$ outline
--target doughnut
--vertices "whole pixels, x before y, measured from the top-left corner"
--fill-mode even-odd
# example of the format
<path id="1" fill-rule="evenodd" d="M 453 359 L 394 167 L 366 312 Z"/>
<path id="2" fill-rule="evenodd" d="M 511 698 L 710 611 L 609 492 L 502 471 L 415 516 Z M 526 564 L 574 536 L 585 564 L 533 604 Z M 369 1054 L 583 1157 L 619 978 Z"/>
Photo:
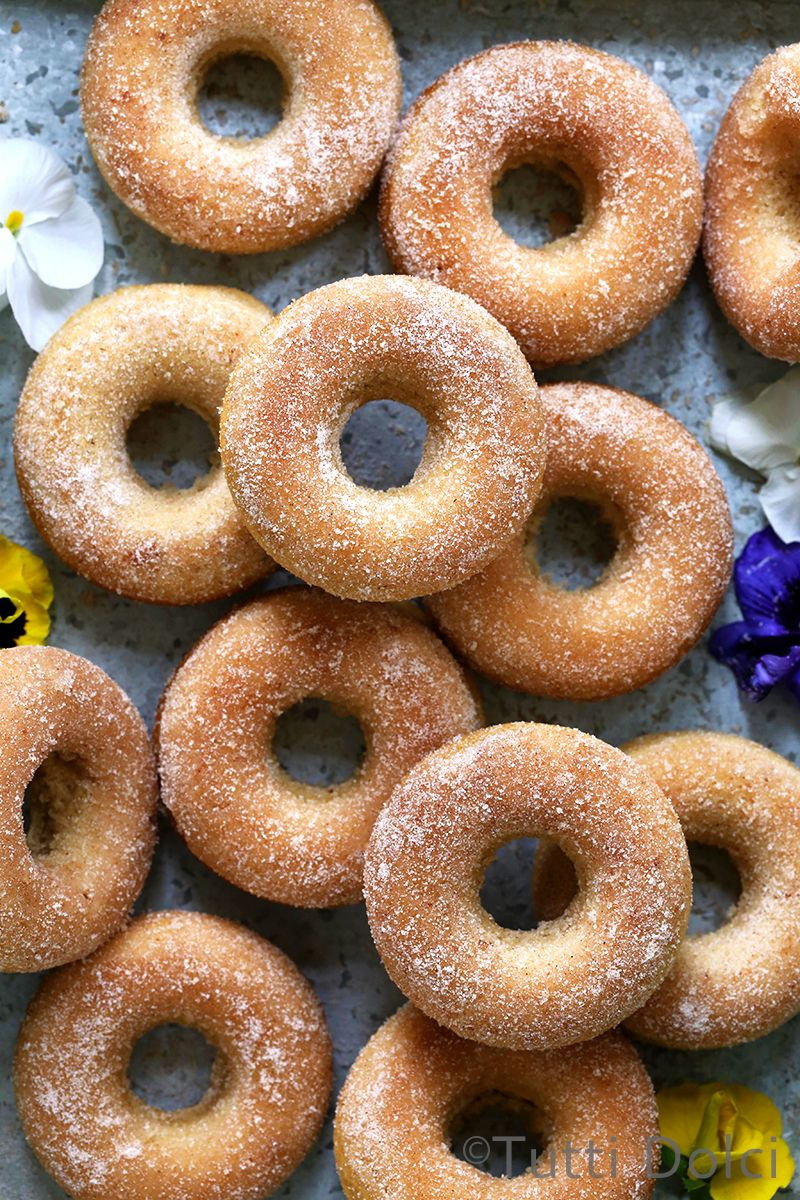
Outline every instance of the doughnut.
<path id="1" fill-rule="evenodd" d="M 150 864 L 155 841 L 156 777 L 154 759 L 144 724 L 126 695 L 103 671 L 83 658 L 53 647 L 21 646 L 0 652 L 0 902 L 0 972 L 30 972 L 44 970 L 87 955 L 119 929 L 142 886 Z M 28 823 L 24 821 L 23 806 L 26 799 Z"/>
<path id="2" fill-rule="evenodd" d="M 796 363 L 800 358 L 800 215 L 797 210 L 796 142 L 800 133 L 800 43 L 781 48 L 760 62 L 733 98 L 711 149 L 705 180 L 704 258 L 715 297 L 726 317 L 749 344 L 763 355 Z"/>
<path id="3" fill-rule="evenodd" d="M 531 41 L 493 47 L 453 67 L 422 94 L 403 121 L 387 162 L 381 194 L 380 219 L 385 246 L 396 270 L 426 277 L 472 296 L 509 328 L 532 363 L 543 365 L 583 361 L 630 339 L 674 299 L 682 287 L 699 243 L 702 217 L 702 182 L 696 154 L 686 127 L 664 92 L 640 71 L 615 56 L 569 42 Z M 506 172 L 526 163 L 565 177 L 582 195 L 583 219 L 575 231 L 542 247 L 521 246 L 506 234 L 494 217 L 492 191 Z"/>
<path id="4" fill-rule="evenodd" d="M 559 383 L 541 388 L 540 395 L 547 419 L 548 457 L 541 497 L 525 536 L 521 532 L 485 570 L 457 587 L 425 601 L 446 638 L 479 672 L 519 690 L 553 698 L 593 700 L 621 694 L 642 686 L 670 668 L 695 645 L 710 622 L 726 590 L 732 566 L 732 527 L 724 488 L 704 449 L 675 418 L 637 396 L 587 383 Z M 592 587 L 573 590 L 556 585 L 535 563 L 535 534 L 551 502 L 566 496 L 595 503 L 614 534 L 616 550 L 602 577 Z"/>
<path id="5" fill-rule="evenodd" d="M 86 961 L 66 967 L 47 978 L 32 1001 L 19 1034 L 14 1065 L 17 1106 L 24 1133 L 43 1167 L 74 1200 L 151 1200 L 168 1195 L 176 1200 L 264 1200 L 295 1170 L 314 1142 L 326 1112 L 331 1086 L 331 1047 L 323 1015 L 312 988 L 282 951 L 240 926 L 213 916 L 191 912 L 160 912 L 140 918 Z M 198 1104 L 172 1112 L 153 1107 L 133 1094 L 126 1074 L 132 1049 L 141 1035 L 167 1022 L 198 1029 L 217 1051 L 209 1089 Z"/>
<path id="6" fill-rule="evenodd" d="M 365 858 L 364 891 L 372 936 L 388 974 L 408 999 L 434 1020 L 466 1039 L 514 1050 L 545 1050 L 594 1038 L 637 1010 L 663 982 L 685 931 L 691 900 L 691 875 L 686 844 L 672 806 L 647 772 L 618 751 L 588 735 L 556 726 L 515 722 L 464 736 L 433 752 L 407 774 L 376 821 Z M 503 845 L 520 837 L 553 838 L 578 865 L 582 890 L 562 917 L 531 932 L 501 928 L 483 907 L 479 895 L 485 867 Z"/>
<path id="7" fill-rule="evenodd" d="M 15 419 L 14 444 L 18 482 L 33 522 L 56 553 L 81 575 L 95 583 L 133 599 L 164 604 L 196 604 L 230 594 L 267 575 L 273 566 L 250 536 L 231 499 L 219 464 L 190 489 L 153 488 L 136 472 L 126 450 L 126 433 L 137 415 L 157 403 L 175 403 L 194 409 L 216 431 L 222 398 L 235 359 L 272 316 L 266 307 L 243 293 L 222 287 L 152 285 L 126 288 L 92 302 L 64 325 L 35 362 L 24 388 Z"/>
<path id="8" fill-rule="evenodd" d="M 334 1140 L 337 1168 L 347 1200 L 494 1200 L 505 1193 L 521 1200 L 534 1200 L 545 1195 L 573 1200 L 648 1200 L 654 1189 L 648 1166 L 651 1157 L 657 1162 L 658 1122 L 652 1084 L 635 1050 L 617 1031 L 582 1044 L 546 1051 L 503 1050 L 465 1042 L 408 1004 L 374 1034 L 353 1065 L 338 1102 Z M 539 1178 L 531 1171 L 512 1180 L 494 1178 L 479 1169 L 483 1139 L 458 1138 L 459 1118 L 499 1099 L 544 1126 L 547 1145 L 536 1160 Z M 468 1151 L 472 1142 L 474 1155 L 456 1158 L 454 1149 Z M 591 1144 L 599 1151 L 592 1163 L 586 1148 Z"/>
<path id="9" fill-rule="evenodd" d="M 402 86 L 398 59 L 389 26 L 372 0 L 327 0 L 321 5 L 302 0 L 108 0 L 96 21 L 88 42 L 81 80 L 81 112 L 91 150 L 108 185 L 135 214 L 177 242 L 214 252 L 245 254 L 284 249 L 327 231 L 357 206 L 376 177 L 400 112 Z M 282 119 L 270 132 L 250 140 L 215 135 L 201 122 L 197 98 L 209 69 L 216 61 L 243 54 L 264 58 L 277 66 L 285 85 Z"/>
<path id="10" fill-rule="evenodd" d="M 157 737 L 163 800 L 191 850 L 218 874 L 247 891 L 285 904 L 319 908 L 358 902 L 361 898 L 364 852 L 375 818 L 397 783 L 418 760 L 453 737 L 479 728 L 481 712 L 461 669 L 432 631 L 417 619 L 391 606 L 361 605 L 293 587 L 252 602 L 216 624 L 186 658 L 168 685 L 160 709 Z M 282 769 L 270 748 L 278 716 L 309 696 L 322 697 L 359 718 L 369 750 L 353 778 L 329 789 L 300 783 Z"/>
<path id="11" fill-rule="evenodd" d="M 686 937 L 662 986 L 625 1024 L 639 1038 L 675 1049 L 704 1050 L 732 1046 L 762 1037 L 800 1012 L 800 831 L 797 815 L 800 792 L 800 770 L 777 754 L 741 737 L 715 732 L 681 732 L 640 737 L 622 749 L 649 772 L 673 804 L 687 840 L 726 849 L 740 873 L 741 897 L 719 930 Z M 539 848 L 534 871 L 534 900 L 537 913 L 547 920 L 556 919 L 574 894 L 574 871 L 560 849 L 547 843 Z"/>
<path id="12" fill-rule="evenodd" d="M 229 487 L 253 534 L 273 558 L 302 579 L 342 598 L 380 601 L 403 600 L 456 585 L 485 566 L 524 525 L 540 489 L 545 456 L 544 424 L 535 381 L 526 361 L 506 329 L 470 299 L 423 280 L 365 276 L 324 286 L 290 305 L 257 338 L 232 375 L 223 406 L 220 446 Z M 380 492 L 357 485 L 343 467 L 339 440 L 350 416 L 362 404 L 388 396 L 418 409 L 429 426 L 420 464 L 409 485 Z"/>

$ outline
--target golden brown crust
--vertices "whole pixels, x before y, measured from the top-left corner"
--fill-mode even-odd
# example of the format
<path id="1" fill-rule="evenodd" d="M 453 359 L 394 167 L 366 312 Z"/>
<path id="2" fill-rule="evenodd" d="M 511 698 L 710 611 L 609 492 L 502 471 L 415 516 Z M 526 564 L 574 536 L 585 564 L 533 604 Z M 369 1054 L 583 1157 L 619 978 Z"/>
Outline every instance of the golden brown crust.
<path id="1" fill-rule="evenodd" d="M 325 286 L 295 302 L 267 327 L 238 365 L 227 392 L 222 416 L 221 449 L 228 484 L 254 535 L 275 559 L 302 579 L 338 596 L 359 600 L 400 600 L 452 586 L 478 571 L 522 528 L 539 492 L 545 457 L 545 432 L 535 381 L 526 361 L 507 331 L 472 300 L 423 280 L 391 276 L 361 277 Z M 428 435 L 419 468 L 409 485 L 380 492 L 358 486 L 343 469 L 339 438 L 351 414 L 362 403 L 388 396 L 416 407 L 428 421 Z"/>
<path id="2" fill-rule="evenodd" d="M 732 527 L 724 488 L 706 452 L 677 420 L 643 399 L 621 391 L 584 383 L 552 384 L 539 389 L 548 431 L 548 457 L 542 493 L 533 521 L 535 527 L 554 498 L 571 495 L 597 503 L 613 527 L 619 545 L 601 580 L 586 590 L 567 590 L 551 582 L 539 569 L 521 534 L 482 572 L 456 588 L 425 600 L 444 635 L 477 670 L 507 685 L 542 696 L 583 700 L 601 699 L 638 688 L 673 666 L 699 639 L 715 613 L 727 587 L 732 563 Z"/>
<path id="3" fill-rule="evenodd" d="M 246 605 L 214 626 L 187 657 L 169 684 L 161 706 L 157 737 L 163 799 L 190 848 L 211 868 L 239 887 L 274 901 L 311 908 L 356 903 L 361 898 L 364 852 L 375 818 L 401 777 L 424 755 L 455 736 L 479 728 L 482 716 L 462 671 L 433 632 L 398 606 L 360 605 L 294 587 Z M 308 696 L 321 697 L 359 718 L 367 744 L 367 755 L 353 778 L 334 788 L 315 787 L 292 780 L 268 750 L 279 714 Z"/>
<path id="4" fill-rule="evenodd" d="M 693 259 L 701 232 L 702 190 L 699 166 L 688 131 L 664 92 L 642 73 L 619 58 L 574 43 L 542 41 L 496 46 L 457 65 L 424 92 L 406 115 L 386 164 L 379 215 L 387 251 L 396 270 L 422 275 L 473 296 L 511 330 L 531 362 L 541 365 L 582 361 L 631 338 L 679 293 Z M 493 216 L 491 190 L 508 169 L 525 162 L 568 170 L 583 190 L 584 218 L 574 233 L 539 248 L 522 247 L 505 234 Z"/>
<path id="5" fill-rule="evenodd" d="M 378 818 L 366 854 L 364 889 L 371 932 L 387 971 L 406 996 L 429 1016 L 460 1035 L 489 1045 L 528 1050 L 547 1049 L 585 1040 L 612 1028 L 641 1005 L 663 981 L 685 930 L 691 898 L 691 876 L 685 842 L 673 809 L 650 775 L 620 752 L 587 735 L 561 727 L 521 723 L 501 726 L 457 739 L 427 757 L 408 774 Z M 561 919 L 530 933 L 500 928 L 481 905 L 479 893 L 486 864 L 502 845 L 525 835 L 556 839 L 578 862 L 583 886 L 579 897 Z"/>
<path id="6" fill-rule="evenodd" d="M 108 0 L 96 21 L 88 42 L 81 83 L 82 116 L 92 151 L 109 187 L 139 216 L 176 241 L 211 251 L 244 254 L 286 248 L 323 232 L 348 214 L 360 201 L 377 174 L 400 110 L 402 81 L 390 27 L 371 0 L 327 0 L 323 6 L 302 0 Z M 273 61 L 285 79 L 286 93 L 282 118 L 266 135 L 249 140 L 215 136 L 201 123 L 196 100 L 207 69 L 218 59 L 249 53 Z"/>
<path id="7" fill-rule="evenodd" d="M 27 972 L 46 969 L 89 954 L 120 928 L 140 890 L 149 867 L 155 840 L 156 768 L 144 724 L 128 698 L 106 674 L 87 660 L 53 647 L 26 646 L 4 650 L 0 656 L 0 912 L 0 971 Z M 22 819 L 26 787 L 29 791 L 31 824 L 27 839 Z M 47 761 L 32 788 L 28 788 L 38 769 Z"/>
<path id="8" fill-rule="evenodd" d="M 732 100 L 713 145 L 706 172 L 704 255 L 715 296 L 725 315 L 747 342 L 764 355 L 792 362 L 800 360 L 800 213 L 797 202 L 797 142 L 800 129 L 800 43 L 779 49 L 759 63 Z"/>
<path id="9" fill-rule="evenodd" d="M 331 1090 L 331 1045 L 322 1010 L 310 985 L 281 951 L 241 926 L 202 913 L 162 912 L 140 918 L 86 961 L 48 976 L 33 999 L 19 1034 L 14 1069 L 17 1106 L 26 1137 L 43 1166 L 75 1200 L 150 1200 L 168 1191 L 182 1200 L 263 1200 L 299 1165 L 319 1132 Z M 171 1112 L 151 1107 L 132 1094 L 126 1069 L 134 1044 L 147 1030 L 170 1021 L 197 1028 L 219 1052 L 209 1091 L 197 1105 Z"/>
<path id="10" fill-rule="evenodd" d="M 797 820 L 800 771 L 785 759 L 746 739 L 714 732 L 684 732 L 641 737 L 622 749 L 651 774 L 673 803 L 688 841 L 720 846 L 729 853 L 740 873 L 742 893 L 727 921 L 714 932 L 687 936 L 663 985 L 625 1024 L 636 1036 L 676 1049 L 713 1049 L 742 1043 L 767 1034 L 800 1011 L 800 827 Z M 574 873 L 561 851 L 549 844 L 539 849 L 534 878 L 535 907 L 547 920 L 556 917 L 574 894 Z"/>
<path id="11" fill-rule="evenodd" d="M 222 400 L 232 368 L 242 351 L 272 317 L 268 308 L 237 289 L 174 284 L 125 288 L 94 301 L 65 324 L 40 355 L 29 374 L 15 418 L 14 445 L 18 482 L 32 519 L 53 549 L 78 573 L 100 585 L 137 600 L 166 604 L 200 603 L 233 593 L 267 575 L 275 567 L 252 538 L 234 505 L 218 463 L 189 490 L 153 489 L 136 473 L 126 450 L 126 434 L 135 417 L 153 403 L 174 402 L 194 408 L 216 432 Z"/>
<path id="12" fill-rule="evenodd" d="M 626 1039 L 616 1032 L 582 1044 L 550 1051 L 507 1051 L 465 1042 L 407 1005 L 381 1027 L 362 1051 L 351 1070 L 338 1102 L 334 1138 L 337 1168 L 347 1200 L 496 1200 L 502 1193 L 523 1200 L 647 1200 L 654 1187 L 647 1170 L 659 1132 L 652 1086 L 645 1068 Z M 541 1178 L 529 1173 L 511 1180 L 494 1178 L 455 1157 L 452 1148 L 454 1122 L 471 1103 L 496 1093 L 534 1105 L 549 1126 L 550 1135 L 541 1159 Z M 591 1175 L 587 1151 L 590 1142 L 600 1151 Z M 566 1144 L 575 1151 L 567 1169 Z M 610 1150 L 617 1149 L 613 1173 Z M 556 1166 L 552 1178 L 547 1177 L 551 1162 Z"/>

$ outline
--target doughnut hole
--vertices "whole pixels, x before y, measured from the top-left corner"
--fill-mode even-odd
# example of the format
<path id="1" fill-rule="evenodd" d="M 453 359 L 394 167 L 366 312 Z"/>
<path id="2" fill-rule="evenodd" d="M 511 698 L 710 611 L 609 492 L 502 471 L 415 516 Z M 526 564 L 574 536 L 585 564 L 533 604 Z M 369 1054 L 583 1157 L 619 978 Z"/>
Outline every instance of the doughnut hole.
<path id="1" fill-rule="evenodd" d="M 286 81 L 278 65 L 267 57 L 244 48 L 218 55 L 199 69 L 197 79 L 198 89 L 195 101 L 198 117 L 208 131 L 222 138 L 234 140 L 254 140 L 267 135 L 281 120 L 288 90 Z"/>
<path id="2" fill-rule="evenodd" d="M 83 840 L 82 828 L 85 817 L 91 808 L 91 777 L 87 767 L 78 758 L 68 758 L 58 753 L 52 753 L 36 770 L 25 791 L 22 808 L 22 818 L 27 844 L 31 855 L 41 866 L 54 865 L 65 857 L 77 856 L 81 851 Z"/>
<path id="3" fill-rule="evenodd" d="M 494 1177 L 511 1178 L 529 1173 L 545 1149 L 551 1134 L 551 1126 L 545 1114 L 534 1104 L 526 1099 L 495 1091 L 481 1094 L 471 1100 L 452 1119 L 448 1133 L 450 1147 L 456 1158 Z"/>
<path id="4" fill-rule="evenodd" d="M 536 509 L 529 521 L 525 531 L 524 556 L 530 567 L 543 574 L 554 586 L 567 590 L 584 590 L 596 585 L 605 575 L 619 547 L 622 515 L 608 503 L 586 497 L 557 496 L 548 499 Z"/>
<path id="5" fill-rule="evenodd" d="M 358 406 L 347 419 L 340 436 L 339 445 L 343 468 L 357 485 L 373 490 L 384 491 L 403 487 L 412 481 L 422 461 L 429 426 L 423 414 L 410 405 L 393 399 L 375 399 Z"/>
<path id="6" fill-rule="evenodd" d="M 586 209 L 583 185 L 577 174 L 564 163 L 554 161 L 544 163 L 526 162 L 509 164 L 492 189 L 493 216 L 503 232 L 517 244 L 534 249 L 569 236 L 583 223 Z"/>
<path id="7" fill-rule="evenodd" d="M 276 721 L 272 734 L 269 754 L 278 769 L 302 790 L 322 798 L 355 777 L 364 762 L 367 752 L 367 744 L 363 728 L 356 716 L 348 710 L 321 697 L 311 696 L 301 701 L 283 712 Z"/>
<path id="8" fill-rule="evenodd" d="M 497 924 L 506 929 L 531 931 L 536 925 L 532 902 L 532 871 L 537 842 L 534 838 L 521 837 L 508 842 L 499 847 L 485 867 L 480 894 L 480 903 Z"/>
<path id="9" fill-rule="evenodd" d="M 700 936 L 717 930 L 730 919 L 742 893 L 741 877 L 732 857 L 724 848 L 690 840 L 688 844 L 690 862 L 692 869 L 693 895 L 688 930 L 690 936 Z"/>
<path id="10" fill-rule="evenodd" d="M 218 431 L 210 416 L 187 403 L 155 399 L 133 419 L 126 436 L 127 451 L 133 470 L 146 486 L 164 493 L 202 490 L 215 476 L 219 468 L 219 458 L 217 449 Z"/>
<path id="11" fill-rule="evenodd" d="M 162 1023 L 148 1030 L 139 1037 L 132 1049 L 127 1068 L 127 1081 L 133 1095 L 146 1106 L 169 1113 L 196 1112 L 209 1108 L 215 1101 L 223 1085 L 226 1072 L 224 1056 L 197 1028 L 174 1023 Z"/>

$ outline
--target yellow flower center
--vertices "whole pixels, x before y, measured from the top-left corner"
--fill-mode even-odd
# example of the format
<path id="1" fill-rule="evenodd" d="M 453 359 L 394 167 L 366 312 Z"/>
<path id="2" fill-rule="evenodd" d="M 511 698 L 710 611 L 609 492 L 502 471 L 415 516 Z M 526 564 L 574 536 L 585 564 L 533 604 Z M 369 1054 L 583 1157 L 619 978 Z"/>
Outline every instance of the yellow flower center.
<path id="1" fill-rule="evenodd" d="M 22 227 L 24 222 L 24 213 L 19 210 L 14 210 L 9 213 L 4 226 L 13 234 L 16 235 Z"/>

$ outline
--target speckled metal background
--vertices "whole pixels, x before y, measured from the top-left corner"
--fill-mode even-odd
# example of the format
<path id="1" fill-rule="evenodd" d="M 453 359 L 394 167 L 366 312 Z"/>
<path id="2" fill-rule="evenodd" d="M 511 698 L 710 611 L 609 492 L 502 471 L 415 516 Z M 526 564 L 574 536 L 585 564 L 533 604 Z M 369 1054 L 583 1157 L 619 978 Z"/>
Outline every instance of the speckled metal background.
<path id="1" fill-rule="evenodd" d="M 759 59 L 776 45 L 800 39 L 800 5 L 794 0 L 616 0 L 385 0 L 402 58 L 407 101 L 457 60 L 495 43 L 522 38 L 570 37 L 634 61 L 667 90 L 688 124 L 703 160 L 731 94 Z M 235 260 L 176 247 L 132 216 L 105 187 L 94 168 L 81 127 L 78 102 L 78 75 L 86 36 L 101 0 L 0 0 L 0 136 L 33 136 L 56 148 L 77 172 L 78 187 L 102 215 L 108 251 L 98 290 L 163 280 L 234 285 L 253 292 L 276 309 L 316 286 L 350 275 L 387 269 L 375 220 L 375 196 L 334 232 L 288 253 Z M 400 1001 L 375 956 L 362 907 L 314 914 L 259 902 L 216 879 L 165 829 L 141 906 L 205 909 L 243 921 L 284 948 L 315 984 L 323 1000 L 335 1041 L 337 1089 L 360 1046 Z M 150 721 L 162 687 L 178 659 L 230 602 L 185 610 L 142 607 L 92 587 L 69 571 L 39 542 L 25 514 L 14 478 L 10 446 L 14 407 L 32 358 L 7 311 L 0 316 L 0 529 L 45 555 L 57 586 L 53 643 L 90 657 L 120 682 Z M 547 373 L 548 377 L 578 377 L 627 388 L 663 405 L 703 439 L 711 400 L 721 393 L 774 378 L 785 368 L 748 350 L 714 306 L 699 262 L 678 302 L 632 343 L 574 370 Z M 775 695 L 756 708 L 741 701 L 729 672 L 711 660 L 703 643 L 671 673 L 634 695 L 589 705 L 544 702 L 489 685 L 483 688 L 489 722 L 533 718 L 579 726 L 616 744 L 643 732 L 690 727 L 720 728 L 749 736 L 796 760 L 800 757 L 799 711 L 787 695 Z M 731 1078 L 771 1092 L 783 1107 L 790 1139 L 794 1140 L 800 1118 L 800 1082 L 797 1071 L 800 1025 L 796 1020 L 766 1039 L 735 1051 L 691 1055 L 643 1049 L 657 1085 L 685 1079 Z M 36 977 L 0 977 L 0 1199 L 41 1200 L 62 1195 L 28 1152 L 17 1124 L 9 1075 L 15 1034 Z M 362 421 L 349 452 L 362 477 L 379 485 L 398 464 L 412 461 L 418 429 L 376 407 Z M 176 1042 L 166 1037 L 136 1057 L 151 1093 L 179 1104 L 196 1070 L 191 1047 L 182 1049 L 183 1073 L 170 1073 Z M 278 1196 L 310 1199 L 341 1195 L 333 1167 L 330 1121 L 316 1147 Z M 221 131 L 248 131 L 252 112 L 237 72 L 221 72 L 205 109 Z M 762 523 L 751 478 L 720 461 L 734 513 L 738 545 Z M 492 882 L 507 912 L 523 907 L 526 882 L 521 860 L 511 854 Z M 321 779 L 336 773 L 346 747 L 325 733 L 314 732 L 314 761 L 306 765 Z M 185 434 L 147 450 L 140 443 L 160 436 L 155 425 L 138 438 L 142 455 L 166 458 L 169 476 Z M 505 200 L 507 227 L 523 221 L 511 188 Z M 295 723 L 295 738 L 318 710 L 311 704 Z M 717 622 L 737 615 L 730 596 Z"/>

